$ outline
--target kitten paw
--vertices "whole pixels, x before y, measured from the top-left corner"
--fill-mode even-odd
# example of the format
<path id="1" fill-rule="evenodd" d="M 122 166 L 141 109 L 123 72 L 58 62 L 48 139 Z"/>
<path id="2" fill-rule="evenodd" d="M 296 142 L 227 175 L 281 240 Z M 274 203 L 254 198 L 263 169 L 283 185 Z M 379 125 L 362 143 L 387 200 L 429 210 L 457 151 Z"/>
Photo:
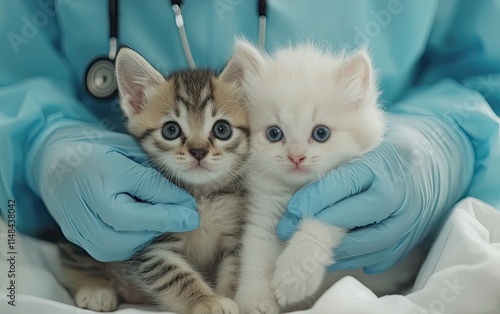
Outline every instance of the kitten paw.
<path id="1" fill-rule="evenodd" d="M 112 311 L 116 309 L 118 304 L 118 297 L 116 293 L 113 289 L 104 287 L 94 287 L 89 286 L 85 287 L 82 287 L 77 290 L 74 297 L 74 301 L 78 307 L 94 311 L 107 312 Z"/>
<path id="2" fill-rule="evenodd" d="M 279 305 L 284 308 L 303 301 L 312 296 L 321 286 L 326 271 L 326 267 L 334 263 L 333 254 L 333 249 L 337 247 L 345 233 L 343 229 L 338 227 L 327 225 L 313 219 L 306 219 L 302 221 L 298 231 L 292 236 L 283 252 L 277 259 L 275 271 L 271 286 L 274 290 L 275 296 Z"/>
<path id="3" fill-rule="evenodd" d="M 236 303 L 228 298 L 222 297 L 214 297 L 216 298 L 211 298 L 201 302 L 192 307 L 188 312 L 190 314 L 239 314 L 239 309 Z"/>
<path id="4" fill-rule="evenodd" d="M 276 265 L 276 270 L 271 284 L 278 304 L 284 308 L 302 301 L 311 296 L 318 290 L 322 283 L 325 272 L 325 267 L 316 261 L 313 256 L 304 257 L 296 256 L 290 256 L 290 254 L 282 254 L 278 259 Z"/>
<path id="5" fill-rule="evenodd" d="M 245 284 L 238 287 L 237 292 L 235 296 L 235 300 L 239 307 L 241 314 L 277 314 L 281 313 L 281 309 L 275 299 L 270 284 L 269 279 L 272 273 L 271 270 L 263 272 L 266 274 L 263 278 L 258 278 L 255 280 L 257 276 L 245 281 Z"/>
<path id="6" fill-rule="evenodd" d="M 267 302 L 262 302 L 256 303 L 249 305 L 240 305 L 240 313 L 243 314 L 278 314 L 280 313 L 280 309 L 277 303 L 275 302 Z"/>

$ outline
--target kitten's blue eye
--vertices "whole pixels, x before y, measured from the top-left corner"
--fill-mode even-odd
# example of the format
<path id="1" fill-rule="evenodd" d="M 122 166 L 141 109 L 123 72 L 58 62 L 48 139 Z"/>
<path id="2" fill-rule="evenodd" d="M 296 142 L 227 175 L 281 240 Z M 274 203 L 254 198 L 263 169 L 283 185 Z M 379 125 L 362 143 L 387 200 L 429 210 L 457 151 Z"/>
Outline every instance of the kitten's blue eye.
<path id="1" fill-rule="evenodd" d="M 330 136 L 331 131 L 330 130 L 328 127 L 322 125 L 315 127 L 312 133 L 312 138 L 318 142 L 325 142 Z"/>
<path id="2" fill-rule="evenodd" d="M 227 140 L 231 137 L 232 133 L 232 131 L 231 127 L 227 121 L 223 120 L 220 120 L 215 123 L 212 131 L 214 136 L 219 139 L 222 140 Z"/>
<path id="3" fill-rule="evenodd" d="M 180 127 L 177 123 L 173 121 L 168 121 L 163 127 L 162 132 L 162 136 L 167 140 L 174 140 L 178 138 L 181 134 L 182 132 Z"/>
<path id="4" fill-rule="evenodd" d="M 281 129 L 279 127 L 275 126 L 272 126 L 267 129 L 266 135 L 269 141 L 273 142 L 277 142 L 281 140 L 283 137 L 283 133 Z"/>

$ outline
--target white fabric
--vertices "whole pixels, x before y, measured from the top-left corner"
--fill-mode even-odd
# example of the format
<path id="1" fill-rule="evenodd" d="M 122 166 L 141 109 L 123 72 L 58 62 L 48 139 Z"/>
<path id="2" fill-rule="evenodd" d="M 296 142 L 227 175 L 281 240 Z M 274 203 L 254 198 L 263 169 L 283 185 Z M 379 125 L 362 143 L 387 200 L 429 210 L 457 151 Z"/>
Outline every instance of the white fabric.
<path id="1" fill-rule="evenodd" d="M 457 204 L 435 243 L 420 271 L 412 291 L 405 295 L 395 295 L 379 297 L 352 276 L 345 277 L 332 286 L 317 302 L 312 309 L 296 313 L 319 314 L 367 313 L 372 314 L 425 314 L 430 313 L 473 314 L 500 313 L 500 213 L 495 209 L 475 199 L 468 198 Z M 21 235 L 16 233 L 16 307 L 8 305 L 9 280 L 7 276 L 9 268 L 6 239 L 6 224 L 2 221 L 0 225 L 1 229 L 0 268 L 0 313 L 35 313 L 40 314 L 93 313 L 74 307 L 71 296 L 57 283 L 59 264 L 55 247 L 51 244 Z M 116 312 L 118 314 L 149 314 L 155 311 L 151 307 L 122 304 Z"/>

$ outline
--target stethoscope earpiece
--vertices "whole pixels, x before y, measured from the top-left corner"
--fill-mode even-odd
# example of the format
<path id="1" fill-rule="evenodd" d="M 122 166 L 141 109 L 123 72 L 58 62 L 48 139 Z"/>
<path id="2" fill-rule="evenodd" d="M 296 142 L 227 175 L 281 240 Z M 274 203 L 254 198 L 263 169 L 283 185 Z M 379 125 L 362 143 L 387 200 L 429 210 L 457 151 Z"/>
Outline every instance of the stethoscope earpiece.
<path id="1" fill-rule="evenodd" d="M 115 95 L 117 91 L 117 81 L 115 73 L 115 66 L 113 61 L 108 58 L 105 57 L 96 59 L 92 62 L 87 70 L 86 75 L 86 86 L 89 93 L 94 97 L 100 99 L 105 99 Z"/>

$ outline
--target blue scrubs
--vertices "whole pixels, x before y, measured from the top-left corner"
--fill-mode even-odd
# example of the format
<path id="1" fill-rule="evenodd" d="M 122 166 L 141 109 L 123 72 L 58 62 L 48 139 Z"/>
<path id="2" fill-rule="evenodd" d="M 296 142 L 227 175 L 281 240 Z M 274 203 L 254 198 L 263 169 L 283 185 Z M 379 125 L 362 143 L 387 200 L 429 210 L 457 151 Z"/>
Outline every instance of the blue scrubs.
<path id="1" fill-rule="evenodd" d="M 442 115 L 456 122 L 469 138 L 475 149 L 475 175 L 467 193 L 500 209 L 500 139 L 499 135 L 500 91 L 500 1 L 421 0 L 335 1 L 269 0 L 266 45 L 268 51 L 287 44 L 307 40 L 321 43 L 337 50 L 368 45 L 378 72 L 383 102 L 388 110 L 408 113 Z M 55 224 L 32 188 L 31 168 L 38 162 L 29 158 L 31 150 L 47 136 L 47 130 L 54 121 L 64 119 L 89 121 L 117 131 L 124 130 L 117 98 L 103 101 L 92 98 L 86 90 L 84 80 L 87 67 L 97 57 L 107 55 L 109 38 L 108 3 L 102 0 L 43 0 L 35 1 L 5 0 L 0 3 L 0 173 L 0 207 L 2 215 L 6 216 L 9 199 L 16 199 L 17 228 L 22 232 L 35 236 L 53 228 Z M 184 7 L 186 30 L 197 66 L 221 69 L 231 55 L 231 46 L 236 35 L 243 36 L 256 43 L 258 31 L 257 0 L 185 0 Z M 163 73 L 187 67 L 169 0 L 120 0 L 119 38 L 122 43 L 137 50 Z"/>

